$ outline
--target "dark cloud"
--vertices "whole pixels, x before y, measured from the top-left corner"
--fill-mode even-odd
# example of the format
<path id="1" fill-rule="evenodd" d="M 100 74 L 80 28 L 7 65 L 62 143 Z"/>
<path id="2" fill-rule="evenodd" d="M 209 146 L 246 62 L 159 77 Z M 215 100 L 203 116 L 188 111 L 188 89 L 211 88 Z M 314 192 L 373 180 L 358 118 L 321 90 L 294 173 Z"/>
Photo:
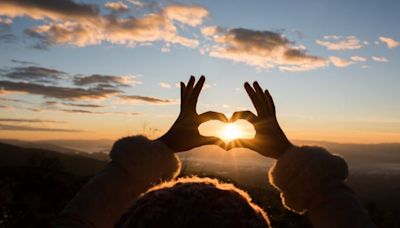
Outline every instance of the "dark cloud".
<path id="1" fill-rule="evenodd" d="M 30 119 L 12 118 L 0 118 L 0 122 L 11 122 L 28 123 L 67 123 L 64 121 L 46 120 L 38 119 Z"/>
<path id="2" fill-rule="evenodd" d="M 5 81 L 0 81 L 0 88 L 6 91 L 17 92 L 22 92 L 32 94 L 41 95 L 45 97 L 63 99 L 71 100 L 90 99 L 97 99 L 106 98 L 112 95 L 117 94 L 122 92 L 117 89 L 110 89 L 92 88 L 86 89 L 80 88 L 64 87 L 43 85 L 32 83 L 17 82 Z"/>
<path id="3" fill-rule="evenodd" d="M 103 88 L 105 87 L 112 86 L 126 86 L 132 83 L 136 83 L 131 79 L 135 79 L 132 75 L 131 77 L 127 76 L 118 76 L 108 75 L 92 74 L 94 75 L 84 76 L 79 76 L 74 78 L 74 84 L 77 85 L 81 86 L 88 85 L 94 85 L 92 84 L 98 85 Z"/>
<path id="4" fill-rule="evenodd" d="M 176 101 L 169 99 L 162 99 L 154 97 L 145 96 L 135 95 L 120 95 L 119 98 L 124 100 L 131 101 L 142 101 L 150 103 L 161 104 L 173 103 Z"/>
<path id="5" fill-rule="evenodd" d="M 13 63 L 24 65 L 40 65 L 37 63 L 29 61 L 25 61 L 13 59 L 9 60 Z"/>
<path id="6" fill-rule="evenodd" d="M 17 125 L 10 125 L 0 124 L 0 130 L 5 131 L 37 131 L 56 132 L 84 132 L 83 130 L 73 129 L 69 129 L 53 128 L 35 127 L 31 126 Z"/>
<path id="7" fill-rule="evenodd" d="M 100 108 L 104 107 L 103 105 L 91 104 L 74 103 L 72 103 L 64 102 L 61 104 L 68 106 L 78 107 L 91 108 Z"/>
<path id="8" fill-rule="evenodd" d="M 307 53 L 304 46 L 298 45 L 287 39 L 284 35 L 277 32 L 267 31 L 261 31 L 242 28 L 238 28 L 226 30 L 214 27 L 210 27 L 210 29 L 203 29 L 203 33 L 208 37 L 211 37 L 216 44 L 212 46 L 209 52 L 210 56 L 232 60 L 238 62 L 242 62 L 256 67 L 262 69 L 270 69 L 276 67 L 283 71 L 302 71 L 315 69 L 323 67 L 327 65 L 327 61 L 321 57 L 310 55 Z"/>
<path id="9" fill-rule="evenodd" d="M 27 67 L 17 67 L 13 68 L 6 73 L 2 73 L 2 76 L 8 78 L 16 80 L 38 81 L 41 82 L 50 83 L 55 81 L 53 80 L 61 79 L 64 75 L 65 77 L 66 73 L 55 69 L 33 66 L 29 66 Z"/>
<path id="10" fill-rule="evenodd" d="M 10 17 L 21 16 L 27 16 L 31 17 L 35 19 L 39 19 L 50 18 L 54 20 L 65 19 L 70 19 L 75 17 L 88 19 L 92 18 L 96 18 L 99 14 L 99 10 L 97 6 L 89 4 L 81 3 L 77 3 L 71 0 L 56 0 L 58 1 L 50 0 L 2 0 L 0 3 L 0 14 L 6 15 Z"/>
<path id="11" fill-rule="evenodd" d="M 0 34 L 0 42 L 11 44 L 9 43 L 16 43 L 18 42 L 18 38 L 13 34 L 8 33 L 6 34 Z"/>

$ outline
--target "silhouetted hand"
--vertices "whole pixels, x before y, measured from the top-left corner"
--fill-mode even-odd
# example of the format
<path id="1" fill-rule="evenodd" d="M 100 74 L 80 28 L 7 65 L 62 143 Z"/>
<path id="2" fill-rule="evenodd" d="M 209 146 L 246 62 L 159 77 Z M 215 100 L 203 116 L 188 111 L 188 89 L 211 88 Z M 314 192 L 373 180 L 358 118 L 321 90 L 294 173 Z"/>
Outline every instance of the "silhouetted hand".
<path id="1" fill-rule="evenodd" d="M 158 139 L 166 144 L 171 149 L 176 152 L 186 151 L 199 146 L 213 144 L 218 145 L 225 149 L 225 143 L 217 137 L 205 136 L 201 136 L 198 129 L 199 125 L 210 120 L 219 120 L 224 122 L 228 122 L 228 120 L 224 114 L 211 111 L 198 115 L 196 111 L 196 106 L 199 95 L 205 81 L 205 77 L 202 75 L 195 86 L 195 79 L 192 75 L 187 85 L 182 82 L 180 83 L 181 89 L 181 110 L 179 116 L 169 131 L 164 135 Z"/>
<path id="2" fill-rule="evenodd" d="M 244 86 L 257 112 L 257 116 L 250 111 L 240 111 L 233 114 L 230 121 L 233 122 L 239 119 L 243 119 L 248 121 L 253 124 L 256 132 L 254 139 L 239 139 L 231 141 L 226 148 L 227 150 L 238 147 L 245 147 L 255 151 L 267 157 L 273 158 L 277 159 L 286 150 L 292 146 L 277 122 L 274 103 L 267 89 L 264 93 L 257 81 L 253 83 L 254 90 L 247 81 Z"/>

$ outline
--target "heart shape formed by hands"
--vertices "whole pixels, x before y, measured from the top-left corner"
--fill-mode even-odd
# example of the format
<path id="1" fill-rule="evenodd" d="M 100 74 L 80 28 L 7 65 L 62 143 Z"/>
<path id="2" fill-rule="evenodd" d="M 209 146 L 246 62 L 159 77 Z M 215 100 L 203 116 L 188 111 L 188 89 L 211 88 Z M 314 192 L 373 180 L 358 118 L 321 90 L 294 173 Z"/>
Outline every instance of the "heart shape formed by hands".
<path id="1" fill-rule="evenodd" d="M 255 134 L 255 130 L 252 124 L 245 120 L 241 120 L 225 122 L 220 121 L 216 120 L 211 120 L 204 123 L 199 126 L 199 131 L 201 135 L 206 136 L 212 136 L 217 137 L 224 141 L 226 144 L 233 140 L 240 139 L 249 139 L 254 138 Z"/>

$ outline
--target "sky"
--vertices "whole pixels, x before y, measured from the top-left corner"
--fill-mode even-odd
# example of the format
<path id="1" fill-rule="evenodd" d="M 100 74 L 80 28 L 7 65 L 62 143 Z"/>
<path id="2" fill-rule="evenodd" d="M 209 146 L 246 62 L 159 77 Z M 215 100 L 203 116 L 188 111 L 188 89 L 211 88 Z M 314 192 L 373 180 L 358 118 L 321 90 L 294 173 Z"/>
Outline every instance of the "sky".
<path id="1" fill-rule="evenodd" d="M 229 117 L 234 111 L 247 110 L 255 111 L 243 88 L 243 82 L 258 81 L 274 98 L 278 120 L 289 139 L 318 140 L 354 143 L 377 143 L 400 142 L 400 74 L 400 26 L 400 1 L 357 0 L 349 1 L 306 0 L 290 1 L 154 1 L 135 0 L 115 1 L 28 0 L 1 0 L 0 8 L 0 138 L 13 138 L 23 140 L 62 139 L 117 139 L 126 135 L 143 134 L 155 138 L 169 129 L 179 113 L 179 81 L 187 82 L 190 76 L 206 75 L 206 84 L 200 96 L 197 108 L 198 112 L 213 111 L 222 112 Z M 199 127 L 204 134 L 211 134 L 221 127 L 221 123 L 210 122 Z M 248 124 L 242 128 L 251 135 L 252 126 Z"/>

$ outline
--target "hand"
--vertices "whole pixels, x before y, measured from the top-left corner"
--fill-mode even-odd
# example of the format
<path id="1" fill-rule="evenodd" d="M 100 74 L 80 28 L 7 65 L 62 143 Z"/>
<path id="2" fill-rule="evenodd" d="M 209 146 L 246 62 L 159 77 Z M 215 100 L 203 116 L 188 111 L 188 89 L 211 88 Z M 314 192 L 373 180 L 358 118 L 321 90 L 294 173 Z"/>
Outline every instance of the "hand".
<path id="1" fill-rule="evenodd" d="M 219 120 L 224 122 L 228 122 L 228 120 L 224 114 L 211 111 L 198 115 L 196 111 L 196 106 L 199 95 L 205 81 L 205 77 L 202 75 L 196 85 L 194 85 L 195 79 L 192 75 L 186 87 L 183 82 L 180 83 L 181 89 L 181 110 L 179 116 L 169 131 L 164 135 L 158 139 L 164 143 L 175 152 L 186 151 L 199 146 L 213 144 L 225 148 L 225 143 L 217 137 L 208 137 L 200 135 L 198 128 L 199 125 L 210 120 Z"/>
<path id="2" fill-rule="evenodd" d="M 244 86 L 257 112 L 257 116 L 250 111 L 240 111 L 233 114 L 230 121 L 233 122 L 239 119 L 244 119 L 252 123 L 256 132 L 254 139 L 238 139 L 230 142 L 227 146 L 227 150 L 238 147 L 245 147 L 255 151 L 267 157 L 278 159 L 284 152 L 286 150 L 293 146 L 289 141 L 280 127 L 276 118 L 275 107 L 272 98 L 266 89 L 264 93 L 257 82 L 253 82 L 254 90 L 247 81 Z"/>

